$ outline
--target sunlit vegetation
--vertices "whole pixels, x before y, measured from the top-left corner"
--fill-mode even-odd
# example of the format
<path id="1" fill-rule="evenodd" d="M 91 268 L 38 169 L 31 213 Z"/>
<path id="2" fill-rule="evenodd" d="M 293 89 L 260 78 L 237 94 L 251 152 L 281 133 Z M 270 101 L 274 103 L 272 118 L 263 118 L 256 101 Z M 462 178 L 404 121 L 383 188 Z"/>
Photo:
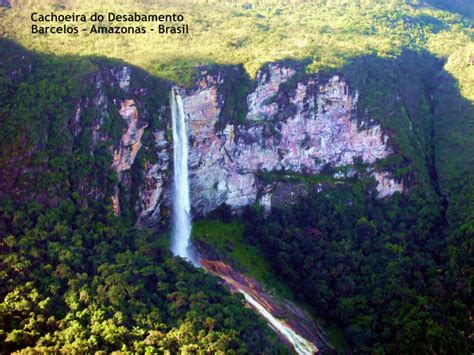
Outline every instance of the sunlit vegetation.
<path id="1" fill-rule="evenodd" d="M 305 61 L 307 72 L 313 73 L 330 70 L 343 71 L 357 89 L 362 91 L 360 108 L 384 124 L 385 128 L 395 130 L 398 142 L 406 157 L 415 162 L 417 170 L 423 170 L 423 155 L 432 155 L 429 143 L 426 139 L 429 128 L 427 122 L 423 122 L 412 132 L 408 132 L 409 118 L 415 114 L 394 99 L 398 96 L 413 91 L 403 99 L 408 100 L 422 90 L 424 96 L 411 101 L 420 107 L 416 114 L 421 117 L 429 117 L 431 90 L 445 79 L 437 80 L 437 72 L 443 64 L 434 64 L 433 59 L 445 60 L 444 73 L 449 76 L 447 82 L 458 96 L 467 100 L 470 106 L 474 97 L 474 70 L 472 5 L 467 1 L 429 0 L 365 0 L 361 1 L 329 0 L 286 2 L 277 0 L 237 1 L 196 0 L 192 1 L 123 1 L 113 2 L 97 1 L 90 3 L 74 0 L 32 2 L 15 0 L 11 9 L 3 9 L 0 31 L 26 48 L 43 53 L 58 55 L 99 56 L 121 59 L 144 68 L 153 75 L 187 85 L 192 84 L 197 64 L 242 64 L 252 79 L 264 63 L 286 59 Z M 141 35 L 93 35 L 82 32 L 77 35 L 30 35 L 30 15 L 33 10 L 42 13 L 71 14 L 115 13 L 124 14 L 137 12 L 142 14 L 169 13 L 183 14 L 191 29 L 190 35 L 159 35 L 152 33 Z M 439 142 L 444 146 L 435 148 L 442 162 L 438 164 L 444 184 L 453 179 L 462 165 L 461 160 L 474 155 L 462 133 L 471 138 L 474 130 L 468 122 L 472 114 L 472 108 L 446 111 L 446 102 L 459 101 L 454 108 L 464 104 L 450 92 L 444 91 L 439 112 Z M 241 122 L 245 113 L 237 101 L 244 102 L 247 90 L 241 90 L 243 95 L 230 95 L 223 109 L 222 125 L 228 118 Z M 415 88 L 427 78 L 433 81 L 428 88 Z M 419 139 L 422 144 L 417 148 L 413 142 Z M 463 158 L 449 162 L 451 156 Z M 409 49 L 411 56 L 403 55 Z M 438 67 L 430 72 L 427 68 Z"/>
<path id="2" fill-rule="evenodd" d="M 269 262 L 265 258 L 263 254 L 254 246 L 248 244 L 244 237 L 243 232 L 244 226 L 242 222 L 236 219 L 228 220 L 228 223 L 215 219 L 213 220 L 199 220 L 194 222 L 193 227 L 193 239 L 196 245 L 202 244 L 202 247 L 209 247 L 215 255 L 218 255 L 220 259 L 225 260 L 233 264 L 239 269 L 247 274 L 252 276 L 257 280 L 271 292 L 276 291 L 279 296 L 292 299 L 292 296 L 287 287 L 273 275 Z"/>
<path id="3" fill-rule="evenodd" d="M 160 246 L 155 235 L 146 231 L 138 231 L 122 219 L 77 206 L 71 201 L 64 201 L 57 207 L 43 212 L 40 205 L 31 203 L 19 209 L 13 209 L 13 204 L 2 203 L 2 222 L 0 290 L 0 349 L 7 352 L 21 349 L 39 352 L 76 352 L 85 353 L 123 351 L 143 353 L 169 352 L 173 353 L 201 351 L 208 353 L 245 354 L 253 352 L 279 353 L 285 351 L 278 344 L 275 336 L 253 312 L 243 307 L 238 297 L 231 296 L 210 276 L 183 261 L 171 258 L 168 251 Z"/>
<path id="4" fill-rule="evenodd" d="M 94 105 L 84 111 L 82 132 L 75 138 L 67 128 L 80 97 L 94 91 L 92 78 L 101 70 L 109 73 L 111 61 L 34 55 L 7 41 L 1 41 L 0 100 L 4 104 L 0 109 L 1 134 L 0 177 L 0 350 L 6 353 L 17 351 L 48 353 L 56 352 L 79 353 L 112 352 L 117 351 L 139 353 L 172 353 L 202 351 L 209 353 L 285 353 L 274 334 L 252 311 L 245 309 L 239 297 L 231 295 L 218 284 L 216 279 L 182 261 L 170 257 L 165 236 L 134 227 L 134 216 L 131 209 L 124 209 L 121 217 L 113 217 L 110 206 L 110 187 L 118 178 L 110 168 L 112 154 L 109 148 L 121 133 L 123 125 L 114 106 L 102 114 L 103 131 L 108 136 L 99 144 L 93 146 L 91 126 L 98 113 Z M 135 80 L 146 87 L 153 104 L 169 94 L 162 81 L 146 78 L 137 70 Z M 89 188 L 105 191 L 103 196 L 86 193 Z M 157 117 L 151 116 L 150 124 L 160 124 Z"/>
<path id="5" fill-rule="evenodd" d="M 383 57 L 393 57 L 400 53 L 402 48 L 436 48 L 435 52 L 441 56 L 448 56 L 471 40 L 472 30 L 469 26 L 470 21 L 460 15 L 422 5 L 421 1 L 375 0 L 353 1 L 346 0 L 304 1 L 286 2 L 275 0 L 247 1 L 225 1 L 207 0 L 185 1 L 138 1 L 134 3 L 127 1 L 106 2 L 96 1 L 89 3 L 75 0 L 35 2 L 16 0 L 10 10 L 5 11 L 1 26 L 3 32 L 29 49 L 55 54 L 98 55 L 122 59 L 145 68 L 158 76 L 186 83 L 190 82 L 195 64 L 243 64 L 252 78 L 263 63 L 289 58 L 301 60 L 309 59 L 308 71 L 315 72 L 323 68 L 334 68 L 343 65 L 348 59 L 363 55 L 372 54 Z M 84 33 L 76 35 L 31 35 L 30 15 L 32 11 L 47 13 L 53 11 L 59 14 L 72 12 L 90 15 L 96 12 L 102 13 L 113 12 L 121 14 L 134 13 L 182 13 L 190 27 L 190 34 L 185 36 L 159 35 L 152 33 L 141 35 L 100 36 Z"/>
<path id="6" fill-rule="evenodd" d="M 358 353 L 472 353 L 470 314 L 473 299 L 474 179 L 474 58 L 472 4 L 469 0 L 411 0 L 219 1 L 215 0 L 175 1 L 114 1 L 48 0 L 42 1 L 12 0 L 12 8 L 0 8 L 0 350 L 7 352 L 19 350 L 43 352 L 124 352 L 285 353 L 270 330 L 234 296 L 230 296 L 214 279 L 168 254 L 165 218 L 158 234 L 136 228 L 133 207 L 139 192 L 132 190 L 119 218 L 111 216 L 110 197 L 118 176 L 110 169 L 113 147 L 125 127 L 112 104 L 101 114 L 90 104 L 82 115 L 82 131 L 75 137 L 68 128 L 79 102 L 90 99 L 96 74 L 111 71 L 114 63 L 124 61 L 136 65 L 131 85 L 147 89 L 144 105 L 148 110 L 150 128 L 166 128 L 166 119 L 157 108 L 166 107 L 170 81 L 191 86 L 198 64 L 243 65 L 224 87 L 226 98 L 219 124 L 243 124 L 246 113 L 245 99 L 257 71 L 267 62 L 290 59 L 304 65 L 306 73 L 340 73 L 360 95 L 357 109 L 358 119 L 373 118 L 382 124 L 394 154 L 374 164 L 406 182 L 409 191 L 380 201 L 364 165 L 356 161 L 357 177 L 337 180 L 331 167 L 316 176 L 287 173 L 261 172 L 260 181 L 304 184 L 309 191 L 323 184 L 323 192 L 312 192 L 292 206 L 275 206 L 268 219 L 257 205 L 243 213 L 241 220 L 230 216 L 229 210 L 220 210 L 209 220 L 195 221 L 194 239 L 280 294 L 310 305 L 316 314 L 336 321 Z M 31 11 L 65 13 L 182 13 L 190 27 L 190 35 L 161 36 L 151 33 L 143 35 L 31 35 Z M 142 158 L 151 151 L 141 150 L 132 171 L 133 186 L 138 186 Z M 92 125 L 100 117 L 104 139 L 93 142 Z M 124 99 L 123 92 L 104 92 L 104 96 Z M 143 135 L 145 146 L 151 138 L 148 132 Z"/>

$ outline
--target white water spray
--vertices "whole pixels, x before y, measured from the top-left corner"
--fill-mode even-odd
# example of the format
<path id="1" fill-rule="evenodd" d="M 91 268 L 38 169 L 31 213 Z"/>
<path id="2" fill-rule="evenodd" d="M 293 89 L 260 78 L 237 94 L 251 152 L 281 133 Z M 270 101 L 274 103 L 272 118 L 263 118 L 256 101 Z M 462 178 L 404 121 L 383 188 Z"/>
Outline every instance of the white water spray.
<path id="1" fill-rule="evenodd" d="M 172 243 L 171 247 L 173 254 L 185 258 L 194 263 L 190 248 L 191 224 L 190 193 L 188 175 L 188 141 L 185 116 L 182 100 L 177 88 L 171 89 L 171 99 L 172 127 L 174 151 L 173 153 L 174 163 L 174 176 L 173 209 Z"/>

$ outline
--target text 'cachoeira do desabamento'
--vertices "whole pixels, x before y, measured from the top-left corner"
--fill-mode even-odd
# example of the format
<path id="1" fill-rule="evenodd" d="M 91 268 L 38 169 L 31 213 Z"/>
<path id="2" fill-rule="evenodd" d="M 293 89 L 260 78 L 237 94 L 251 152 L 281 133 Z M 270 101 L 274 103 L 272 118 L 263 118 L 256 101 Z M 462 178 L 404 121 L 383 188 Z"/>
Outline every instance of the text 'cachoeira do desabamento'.
<path id="1" fill-rule="evenodd" d="M 92 34 L 144 34 L 148 33 L 167 34 L 185 34 L 189 33 L 189 25 L 184 22 L 184 16 L 181 14 L 141 14 L 137 13 L 127 14 L 119 14 L 110 12 L 105 14 L 96 13 L 89 15 L 73 13 L 59 14 L 53 12 L 47 13 L 32 12 L 31 17 L 32 25 L 31 30 L 33 34 L 78 34 L 81 32 Z"/>

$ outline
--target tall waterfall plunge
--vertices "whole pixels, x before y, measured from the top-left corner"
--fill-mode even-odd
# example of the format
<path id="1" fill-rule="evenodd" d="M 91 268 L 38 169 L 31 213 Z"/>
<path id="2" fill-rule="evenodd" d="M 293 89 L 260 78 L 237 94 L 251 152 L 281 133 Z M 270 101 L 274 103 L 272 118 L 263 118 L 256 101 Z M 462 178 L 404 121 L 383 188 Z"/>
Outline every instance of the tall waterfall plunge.
<path id="1" fill-rule="evenodd" d="M 192 262 L 195 266 L 200 267 L 223 278 L 225 283 L 231 289 L 243 294 L 247 302 L 266 319 L 269 325 L 281 336 L 286 339 L 288 343 L 292 344 L 296 352 L 303 355 L 313 354 L 318 351 L 317 347 L 292 328 L 286 321 L 279 320 L 273 312 L 280 308 L 268 305 L 268 299 L 264 298 L 265 302 L 259 301 L 258 294 L 253 293 L 241 282 L 247 278 L 234 273 L 235 280 L 229 275 L 219 274 L 218 270 L 212 269 L 212 262 L 200 260 L 194 254 L 190 244 L 191 230 L 190 192 L 188 174 L 188 140 L 185 114 L 181 97 L 178 90 L 175 86 L 171 91 L 170 99 L 171 103 L 173 143 L 174 147 L 173 154 L 174 163 L 173 180 L 173 206 L 172 229 L 172 240 L 171 249 L 174 255 L 180 256 Z M 221 262 L 213 262 L 218 264 Z"/>
<path id="2" fill-rule="evenodd" d="M 173 197 L 173 211 L 172 240 L 171 247 L 173 254 L 183 257 L 196 264 L 190 249 L 191 223 L 190 193 L 188 175 L 188 141 L 185 116 L 182 100 L 177 88 L 171 89 L 171 99 L 172 127 L 174 151 L 173 153 L 174 165 L 173 186 L 174 184 Z"/>

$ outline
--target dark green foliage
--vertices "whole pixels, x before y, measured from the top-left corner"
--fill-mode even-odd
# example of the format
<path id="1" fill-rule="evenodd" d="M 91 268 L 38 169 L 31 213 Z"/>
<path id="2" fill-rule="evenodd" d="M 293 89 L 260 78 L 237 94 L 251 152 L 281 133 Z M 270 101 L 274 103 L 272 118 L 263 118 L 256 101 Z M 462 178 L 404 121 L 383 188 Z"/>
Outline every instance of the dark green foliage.
<path id="1" fill-rule="evenodd" d="M 457 12 L 465 16 L 469 17 L 474 18 L 474 3 L 470 0 L 429 0 L 426 2 L 441 9 L 453 11 Z"/>
<path id="2" fill-rule="evenodd" d="M 409 195 L 395 194 L 391 199 L 376 199 L 369 179 L 342 185 L 311 194 L 291 207 L 273 210 L 267 219 L 255 208 L 245 214 L 247 240 L 260 246 L 272 263 L 275 270 L 302 300 L 313 306 L 320 314 L 337 319 L 357 351 L 412 354 L 429 353 L 450 354 L 470 353 L 471 349 L 465 335 L 470 334 L 469 310 L 472 305 L 472 276 L 466 276 L 472 268 L 472 245 L 468 223 L 458 227 L 453 235 L 445 236 L 442 200 L 430 189 L 415 188 Z"/>
<path id="3" fill-rule="evenodd" d="M 472 102 L 459 95 L 459 89 L 458 84 L 451 76 L 446 73 L 440 73 L 437 78 L 438 85 L 435 92 L 434 113 L 434 145 L 436 168 L 441 188 L 446 192 L 460 185 L 461 181 L 465 176 L 474 174 L 474 106 Z"/>
<path id="4" fill-rule="evenodd" d="M 340 70 L 343 77 L 348 80 L 352 88 L 357 89 L 359 93 L 358 119 L 362 121 L 373 119 L 381 123 L 383 128 L 390 138 L 389 143 L 395 150 L 396 155 L 390 157 L 391 163 L 384 167 L 389 167 L 392 172 L 400 177 L 408 177 L 416 169 L 418 182 L 425 183 L 429 181 L 429 175 L 433 173 L 432 158 L 433 153 L 432 140 L 432 123 L 433 119 L 431 110 L 432 104 L 431 100 L 434 84 L 434 80 L 441 67 L 440 61 L 425 51 L 416 52 L 405 49 L 400 55 L 393 59 L 385 59 L 375 56 L 364 56 L 354 59 Z"/>
<path id="5" fill-rule="evenodd" d="M 219 93 L 224 100 L 220 115 L 219 120 L 216 124 L 215 129 L 222 130 L 228 124 L 233 124 L 236 126 L 244 123 L 247 112 L 247 107 L 246 103 L 247 97 L 250 93 L 254 85 L 242 66 L 224 68 L 223 73 L 225 76 L 225 80 L 219 87 Z M 221 68 L 217 68 L 217 70 L 221 70 Z"/>
<path id="6" fill-rule="evenodd" d="M 216 283 L 215 279 L 183 261 L 170 258 L 169 253 L 158 246 L 156 236 L 146 231 L 138 231 L 125 222 L 106 213 L 97 213 L 90 209 L 78 208 L 73 202 L 63 201 L 58 207 L 43 211 L 39 205 L 32 203 L 21 207 L 9 205 L 2 206 L 1 242 L 0 305 L 0 349 L 7 352 L 30 347 L 41 352 L 58 351 L 92 353 L 99 350 L 108 352 L 126 350 L 134 352 L 193 351 L 236 353 L 280 353 L 284 350 L 277 345 L 276 338 L 256 315 L 243 307 L 239 298 L 231 295 Z"/>
<path id="7" fill-rule="evenodd" d="M 447 213 L 447 217 L 449 222 L 449 229 L 448 240 L 449 246 L 445 253 L 448 259 L 448 263 L 450 291 L 459 296 L 463 301 L 472 306 L 473 301 L 474 255 L 474 179 L 472 176 L 462 179 L 460 186 L 452 195 Z"/>
<path id="8" fill-rule="evenodd" d="M 21 5 L 2 13 L 2 31 L 30 47 L 46 53 L 99 53 L 122 57 L 164 77 L 190 84 L 196 63 L 243 63 L 246 69 L 225 67 L 227 78 L 219 93 L 224 100 L 217 128 L 244 123 L 247 95 L 253 87 L 250 77 L 266 62 L 288 57 L 309 58 L 307 73 L 338 72 L 360 93 L 358 119 L 380 121 L 396 154 L 375 164 L 414 188 L 406 195 L 395 195 L 392 199 L 376 200 L 371 179 L 334 186 L 331 165 L 319 177 L 262 173 L 262 181 L 284 180 L 328 185 L 322 193 L 310 195 L 292 207 L 273 211 L 268 220 L 257 210 L 247 214 L 247 239 L 261 247 L 277 272 L 300 297 L 322 313 L 339 321 L 358 352 L 414 353 L 473 353 L 465 337 L 471 333 L 468 315 L 472 302 L 474 216 L 473 167 L 473 126 L 471 46 L 451 56 L 472 38 L 472 20 L 427 7 L 420 1 L 337 1 L 295 2 L 261 1 L 249 4 L 205 0 L 187 8 L 194 25 L 193 36 L 170 39 L 143 37 L 134 41 L 122 36 L 76 41 L 74 37 L 37 36 L 32 42 L 27 13 Z M 85 105 L 95 94 L 97 79 L 105 79 L 121 62 L 104 59 L 48 56 L 30 53 L 3 39 L 0 44 L 0 209 L 0 349 L 6 352 L 31 346 L 42 352 L 147 351 L 181 351 L 277 353 L 281 350 L 253 316 L 208 277 L 177 260 L 170 259 L 153 235 L 133 229 L 129 221 L 133 218 L 145 161 L 154 162 L 153 135 L 145 131 L 143 145 L 127 177 L 129 186 L 119 185 L 123 220 L 109 216 L 109 200 L 118 178 L 110 168 L 113 149 L 125 126 L 115 105 L 126 96 L 115 86 L 106 86 L 104 96 L 118 100 L 101 113 L 99 105 Z M 129 92 L 146 117 L 150 132 L 166 128 L 166 107 L 170 84 L 135 68 Z M 428 4 L 472 16 L 472 3 L 467 0 L 428 0 Z M 79 104 L 87 107 L 81 116 L 83 129 L 74 137 L 69 126 Z M 104 119 L 101 130 L 104 139 L 93 144 L 93 127 L 99 117 Z M 301 70 L 281 88 L 288 91 L 306 74 Z M 445 204 L 428 185 L 448 195 Z M 229 221 L 229 211 L 223 207 L 216 215 Z M 234 247 L 244 261 L 252 255 Z M 221 226 L 215 223 L 213 236 L 219 237 Z M 119 13 L 132 9 L 113 5 Z M 440 60 L 450 57 L 444 71 Z M 87 4 L 80 11 L 94 11 Z"/>
<path id="9" fill-rule="evenodd" d="M 108 203 L 117 179 L 111 165 L 113 158 L 112 154 L 124 132 L 127 123 L 119 114 L 121 100 L 132 98 L 139 109 L 140 124 L 146 124 L 147 128 L 142 140 L 143 146 L 127 179 L 132 187 L 120 186 L 124 191 L 121 211 L 127 216 L 134 216 L 139 184 L 142 178 L 144 160 L 156 163 L 155 141 L 152 132 L 166 127 L 168 97 L 171 84 L 163 80 L 156 79 L 137 68 L 132 68 L 131 80 L 127 92 L 119 88 L 115 74 L 124 67 L 124 63 L 98 58 L 81 58 L 44 56 L 29 52 L 10 41 L 3 39 L 0 43 L 2 65 L 0 69 L 0 101 L 6 103 L 0 110 L 2 126 L 0 137 L 4 148 L 0 152 L 0 196 L 10 196 L 22 201 L 37 199 L 46 206 L 54 206 L 73 192 L 77 192 L 79 198 L 76 202 L 85 205 Z"/>
<path id="10" fill-rule="evenodd" d="M 47 195 L 62 196 L 68 191 L 68 185 L 63 183 L 68 180 L 67 164 L 72 161 L 66 157 L 70 155 L 73 143 L 72 136 L 67 134 L 69 119 L 73 114 L 75 105 L 80 99 L 87 75 L 93 70 L 94 66 L 86 60 L 81 60 L 50 58 L 46 60 L 38 56 L 31 56 L 15 45 L 2 41 L 0 78 L 1 82 L 0 102 L 5 103 L 2 107 L 0 114 L 2 125 L 0 140 L 3 146 L 7 146 L 11 149 L 2 149 L 0 157 L 0 169 L 1 173 L 0 194 L 9 193 L 23 199 L 25 190 L 31 193 L 41 191 L 44 199 Z M 82 165 L 86 164 L 87 157 L 79 157 L 75 161 Z M 83 144 L 87 144 L 86 138 Z"/>

